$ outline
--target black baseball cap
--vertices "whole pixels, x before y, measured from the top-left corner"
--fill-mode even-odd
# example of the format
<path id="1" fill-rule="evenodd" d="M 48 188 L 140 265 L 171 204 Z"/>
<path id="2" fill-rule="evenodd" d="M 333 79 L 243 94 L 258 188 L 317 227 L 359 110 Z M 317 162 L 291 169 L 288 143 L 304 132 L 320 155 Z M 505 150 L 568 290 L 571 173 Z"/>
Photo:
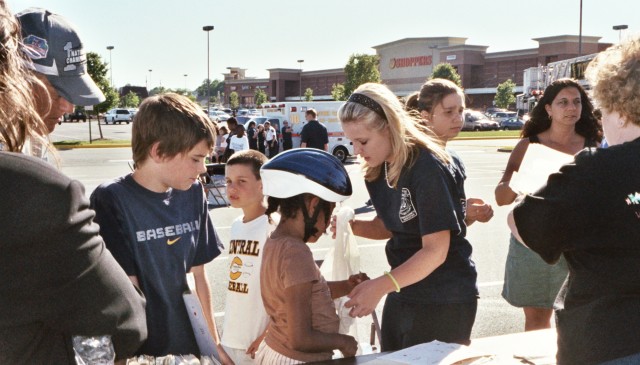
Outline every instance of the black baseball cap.
<path id="1" fill-rule="evenodd" d="M 82 43 L 74 27 L 63 17 L 40 8 L 29 8 L 15 15 L 17 19 L 21 24 L 22 32 L 22 50 L 32 61 L 29 68 L 46 76 L 58 93 L 68 101 L 75 105 L 86 106 L 98 104 L 104 101 L 105 97 L 87 72 L 87 60 Z"/>

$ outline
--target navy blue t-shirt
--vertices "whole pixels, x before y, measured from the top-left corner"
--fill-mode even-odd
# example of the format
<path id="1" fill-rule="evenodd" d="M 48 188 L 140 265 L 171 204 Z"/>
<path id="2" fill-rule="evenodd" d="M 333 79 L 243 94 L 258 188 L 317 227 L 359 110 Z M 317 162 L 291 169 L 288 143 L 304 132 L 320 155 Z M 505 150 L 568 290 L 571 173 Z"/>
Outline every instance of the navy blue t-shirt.
<path id="1" fill-rule="evenodd" d="M 472 247 L 466 239 L 466 225 L 464 221 L 466 212 L 466 198 L 464 190 L 465 173 L 463 164 L 457 155 L 449 150 L 453 158 L 451 165 L 444 164 L 426 150 L 420 149 L 417 159 L 413 165 L 402 170 L 396 189 L 389 188 L 383 171 L 375 181 L 365 183 L 378 216 L 383 222 L 387 230 L 392 231 L 392 238 L 388 241 L 385 249 L 388 261 L 392 268 L 400 266 L 422 248 L 422 236 L 445 230 L 452 231 L 447 257 L 444 263 L 424 279 L 402 289 L 399 295 L 401 299 L 413 302 L 441 304 L 446 303 L 462 303 L 474 301 L 478 295 L 476 283 L 477 274 L 474 263 L 471 259 Z"/>
<path id="2" fill-rule="evenodd" d="M 307 143 L 307 148 L 314 148 L 324 150 L 324 145 L 328 143 L 328 133 L 326 127 L 320 123 L 316 120 L 312 120 L 307 123 L 302 129 L 301 134 L 301 143 Z"/>
<path id="3" fill-rule="evenodd" d="M 130 174 L 99 186 L 91 196 L 91 208 L 97 212 L 95 220 L 100 226 L 100 233 L 107 247 L 129 276 L 136 276 L 147 300 L 146 309 L 148 338 L 137 353 L 158 356 L 170 354 L 200 354 L 182 295 L 188 288 L 185 276 L 192 268 L 209 262 L 219 255 L 223 247 L 210 219 L 201 184 L 197 182 L 187 191 L 171 189 L 164 193 L 153 192 L 140 186 Z"/>

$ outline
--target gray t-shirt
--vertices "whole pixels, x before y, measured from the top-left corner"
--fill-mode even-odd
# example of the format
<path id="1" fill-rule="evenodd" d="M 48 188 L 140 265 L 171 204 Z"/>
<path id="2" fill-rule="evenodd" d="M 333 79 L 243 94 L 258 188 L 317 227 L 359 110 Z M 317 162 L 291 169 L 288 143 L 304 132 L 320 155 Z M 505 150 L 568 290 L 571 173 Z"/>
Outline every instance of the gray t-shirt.
<path id="1" fill-rule="evenodd" d="M 192 268 L 209 262 L 219 255 L 223 247 L 210 219 L 201 185 L 197 182 L 187 191 L 171 189 L 164 193 L 155 193 L 136 183 L 131 174 L 100 185 L 91 196 L 91 206 L 96 212 L 95 220 L 100 226 L 100 233 L 104 239 L 107 247 L 129 276 L 136 276 L 147 299 L 146 310 L 149 336 L 137 353 L 158 356 L 170 354 L 200 354 L 183 300 L 182 295 L 187 289 L 186 275 Z"/>

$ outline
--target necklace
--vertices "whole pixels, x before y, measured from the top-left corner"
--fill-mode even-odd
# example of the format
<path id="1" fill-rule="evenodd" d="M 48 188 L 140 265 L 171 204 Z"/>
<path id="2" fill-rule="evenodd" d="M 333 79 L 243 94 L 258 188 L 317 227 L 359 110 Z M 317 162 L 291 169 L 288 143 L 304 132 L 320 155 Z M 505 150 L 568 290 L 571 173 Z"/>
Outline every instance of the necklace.
<path id="1" fill-rule="evenodd" d="M 384 165 L 384 170 L 386 183 L 389 188 L 393 189 L 394 187 L 389 183 L 387 167 L 387 163 L 385 160 Z"/>

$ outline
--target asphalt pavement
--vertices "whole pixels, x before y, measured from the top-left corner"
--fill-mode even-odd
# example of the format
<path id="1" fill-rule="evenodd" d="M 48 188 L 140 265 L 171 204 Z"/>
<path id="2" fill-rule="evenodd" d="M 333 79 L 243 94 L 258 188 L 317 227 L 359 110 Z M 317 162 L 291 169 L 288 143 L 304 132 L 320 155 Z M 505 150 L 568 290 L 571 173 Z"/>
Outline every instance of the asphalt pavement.
<path id="1" fill-rule="evenodd" d="M 466 165 L 467 179 L 465 186 L 468 197 L 482 198 L 494 206 L 495 217 L 488 224 L 477 223 L 468 228 L 468 238 L 474 249 L 473 258 L 477 266 L 480 295 L 478 313 L 472 335 L 475 338 L 519 332 L 524 329 L 524 317 L 520 309 L 511 307 L 500 297 L 509 236 L 505 218 L 510 208 L 496 206 L 493 191 L 502 174 L 509 154 L 496 151 L 501 147 L 514 145 L 518 140 L 498 140 L 453 141 L 448 146 L 456 150 Z M 98 149 L 71 149 L 58 152 L 60 168 L 66 174 L 85 184 L 87 197 L 101 183 L 130 172 L 129 164 L 131 153 L 129 148 L 102 148 Z M 227 255 L 224 253 L 206 267 L 211 284 L 217 321 L 221 323 L 224 319 L 224 300 L 228 271 Z M 372 277 L 380 276 L 388 268 L 384 252 L 384 241 L 367 240 L 358 238 L 361 260 L 361 271 Z M 354 159 L 350 159 L 346 166 L 354 186 L 354 195 L 343 203 L 355 209 L 358 216 L 372 216 L 375 212 L 364 204 L 369 198 L 363 181 L 359 163 Z M 228 207 L 212 207 L 210 214 L 223 242 L 229 242 L 229 229 L 232 221 L 241 214 L 241 210 Z M 88 123 L 66 123 L 52 135 L 52 140 L 86 139 L 82 133 L 88 133 Z M 315 259 L 322 260 L 333 243 L 329 236 L 323 236 L 312 248 Z M 111 133 L 111 138 L 126 139 L 131 127 L 125 125 L 103 126 L 103 133 Z M 360 338 L 368 342 L 371 319 L 362 319 L 360 323 Z M 381 318 L 382 302 L 378 307 L 378 313 Z M 95 120 L 91 126 L 96 127 Z"/>

